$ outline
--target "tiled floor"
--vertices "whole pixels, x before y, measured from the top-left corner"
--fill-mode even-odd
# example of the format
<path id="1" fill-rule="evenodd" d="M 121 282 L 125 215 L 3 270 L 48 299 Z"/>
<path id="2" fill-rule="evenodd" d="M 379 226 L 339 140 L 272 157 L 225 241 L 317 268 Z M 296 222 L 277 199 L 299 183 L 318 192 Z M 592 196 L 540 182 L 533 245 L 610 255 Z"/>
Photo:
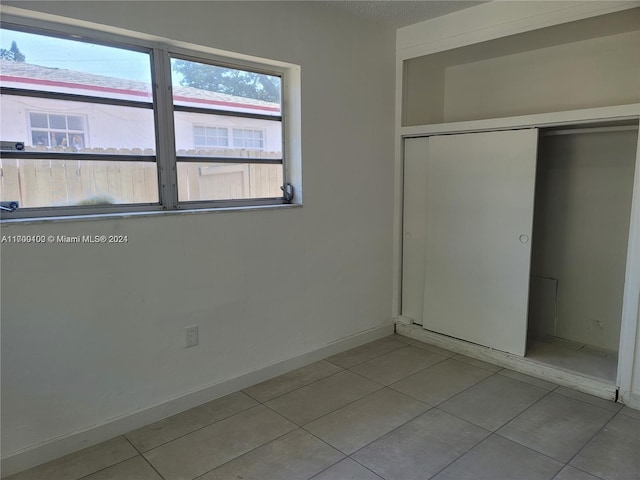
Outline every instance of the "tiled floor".
<path id="1" fill-rule="evenodd" d="M 640 476 L 640 412 L 543 381 L 396 335 L 362 346 L 209 403 L 93 447 L 8 478 L 12 480 L 193 480 L 383 480 L 462 480 L 467 479 L 490 480 L 637 480 Z"/>
<path id="2" fill-rule="evenodd" d="M 616 379 L 618 358 L 615 352 L 576 342 L 571 341 L 547 335 L 536 336 L 528 334 L 527 358 L 536 361 L 552 365 L 595 377 L 615 385 Z"/>

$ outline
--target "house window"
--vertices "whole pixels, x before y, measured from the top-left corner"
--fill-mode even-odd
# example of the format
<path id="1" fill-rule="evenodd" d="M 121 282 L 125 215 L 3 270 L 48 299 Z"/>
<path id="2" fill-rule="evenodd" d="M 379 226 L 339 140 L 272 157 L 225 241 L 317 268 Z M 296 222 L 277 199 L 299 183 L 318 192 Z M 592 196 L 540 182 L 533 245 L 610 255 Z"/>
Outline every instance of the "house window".
<path id="1" fill-rule="evenodd" d="M 264 150 L 264 133 L 262 130 L 246 129 L 239 129 L 233 128 L 233 144 L 235 148 L 246 148 L 251 149 Z"/>
<path id="2" fill-rule="evenodd" d="M 31 135 L 31 145 L 34 147 L 40 146 L 45 147 L 70 147 L 79 150 L 85 147 L 86 143 L 85 120 L 84 116 L 49 113 L 30 112 L 29 115 Z"/>
<path id="3" fill-rule="evenodd" d="M 285 72 L 297 72 L 297 68 L 217 56 L 198 50 L 176 49 L 168 43 L 127 38 L 100 31 L 93 40 L 85 28 L 76 32 L 72 26 L 52 26 L 56 32 L 38 30 L 44 23 L 29 25 L 30 20 L 5 16 L 0 31 L 0 93 L 2 102 L 1 133 L 3 142 L 24 142 L 24 150 L 0 150 L 0 202 L 19 202 L 18 211 L 2 213 L 2 218 L 13 218 L 279 204 L 289 202 L 281 187 L 286 184 L 282 100 Z"/>
<path id="4" fill-rule="evenodd" d="M 194 126 L 194 145 L 197 147 L 214 147 L 227 148 L 229 144 L 228 137 L 228 128 L 201 126 Z"/>

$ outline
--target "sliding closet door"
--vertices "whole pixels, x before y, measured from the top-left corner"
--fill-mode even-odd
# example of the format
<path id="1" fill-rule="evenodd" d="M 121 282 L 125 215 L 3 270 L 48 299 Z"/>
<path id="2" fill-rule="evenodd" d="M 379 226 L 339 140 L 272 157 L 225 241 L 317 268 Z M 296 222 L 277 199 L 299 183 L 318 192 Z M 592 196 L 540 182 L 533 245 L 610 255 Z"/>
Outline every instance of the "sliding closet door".
<path id="1" fill-rule="evenodd" d="M 425 238 L 425 222 L 427 159 L 428 153 L 429 137 L 405 139 L 404 144 L 403 208 L 402 278 L 402 315 L 409 321 L 416 324 L 422 324 L 423 320 L 424 286 Z"/>
<path id="2" fill-rule="evenodd" d="M 429 138 L 427 161 L 425 214 L 426 218 L 425 253 L 425 278 L 423 324 L 426 329 L 517 355 L 524 355 L 526 345 L 527 315 L 537 138 L 537 129 L 436 136 Z"/>

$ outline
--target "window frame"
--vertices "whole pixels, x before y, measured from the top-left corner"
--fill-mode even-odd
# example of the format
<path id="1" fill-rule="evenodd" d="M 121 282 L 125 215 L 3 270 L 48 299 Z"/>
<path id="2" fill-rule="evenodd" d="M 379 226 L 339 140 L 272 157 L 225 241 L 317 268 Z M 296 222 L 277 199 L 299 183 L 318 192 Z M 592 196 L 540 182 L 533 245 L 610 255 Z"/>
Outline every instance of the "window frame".
<path id="1" fill-rule="evenodd" d="M 289 85 L 297 86 L 295 93 L 299 94 L 299 66 L 218 50 L 213 48 L 130 32 L 131 36 L 111 33 L 99 28 L 87 28 L 35 18 L 27 18 L 5 15 L 1 23 L 2 28 L 148 53 L 150 57 L 152 89 L 152 104 L 156 141 L 155 155 L 130 156 L 121 155 L 56 152 L 0 152 L 0 158 L 63 159 L 84 160 L 117 160 L 156 161 L 158 176 L 158 203 L 123 204 L 26 208 L 21 207 L 12 212 L 1 211 L 0 221 L 15 219 L 35 219 L 53 217 L 139 213 L 164 211 L 177 212 L 188 210 L 214 210 L 230 208 L 243 208 L 300 203 L 297 190 L 295 200 L 284 195 L 280 197 L 178 202 L 177 162 L 182 161 L 259 164 L 281 163 L 283 186 L 292 184 L 287 157 L 290 152 L 296 152 L 299 159 L 301 153 L 299 140 L 288 144 L 289 124 L 286 120 L 286 99 L 290 98 Z M 265 116 L 268 120 L 280 121 L 282 136 L 282 156 L 280 160 L 251 158 L 244 159 L 205 157 L 190 158 L 180 156 L 175 147 L 174 111 L 178 111 L 173 104 L 171 73 L 171 57 L 281 77 L 280 116 Z M 37 91 L 14 92 L 12 88 L 2 87 L 2 94 L 41 96 L 63 100 L 73 100 L 94 103 L 119 104 L 124 103 L 139 107 L 141 102 L 125 100 L 113 100 L 79 95 Z M 225 112 L 232 116 L 255 116 L 242 112 Z M 88 140 L 87 133 L 90 127 L 85 117 L 85 145 Z M 219 111 L 204 109 L 202 113 L 225 114 Z M 297 107 L 296 117 L 299 124 L 299 101 Z M 229 144 L 233 142 L 229 128 Z M 297 187 L 300 183 L 298 178 L 294 183 Z M 296 177 L 301 173 L 298 165 Z M 30 118 L 28 134 L 31 135 Z"/>

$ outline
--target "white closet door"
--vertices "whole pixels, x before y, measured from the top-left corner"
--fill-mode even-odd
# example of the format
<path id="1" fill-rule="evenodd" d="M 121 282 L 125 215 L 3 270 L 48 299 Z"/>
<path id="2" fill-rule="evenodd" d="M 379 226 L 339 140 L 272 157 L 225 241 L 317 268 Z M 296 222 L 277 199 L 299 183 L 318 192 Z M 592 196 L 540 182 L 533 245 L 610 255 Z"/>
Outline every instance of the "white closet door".
<path id="1" fill-rule="evenodd" d="M 404 141 L 403 209 L 402 280 L 402 315 L 417 324 L 422 324 L 423 316 L 425 262 L 425 219 L 427 163 L 429 136 L 420 138 L 409 138 Z"/>
<path id="2" fill-rule="evenodd" d="M 437 136 L 429 138 L 427 159 L 426 194 L 425 282 L 423 324 L 426 329 L 517 355 L 524 355 L 526 346 L 527 314 L 537 141 L 537 129 Z"/>

